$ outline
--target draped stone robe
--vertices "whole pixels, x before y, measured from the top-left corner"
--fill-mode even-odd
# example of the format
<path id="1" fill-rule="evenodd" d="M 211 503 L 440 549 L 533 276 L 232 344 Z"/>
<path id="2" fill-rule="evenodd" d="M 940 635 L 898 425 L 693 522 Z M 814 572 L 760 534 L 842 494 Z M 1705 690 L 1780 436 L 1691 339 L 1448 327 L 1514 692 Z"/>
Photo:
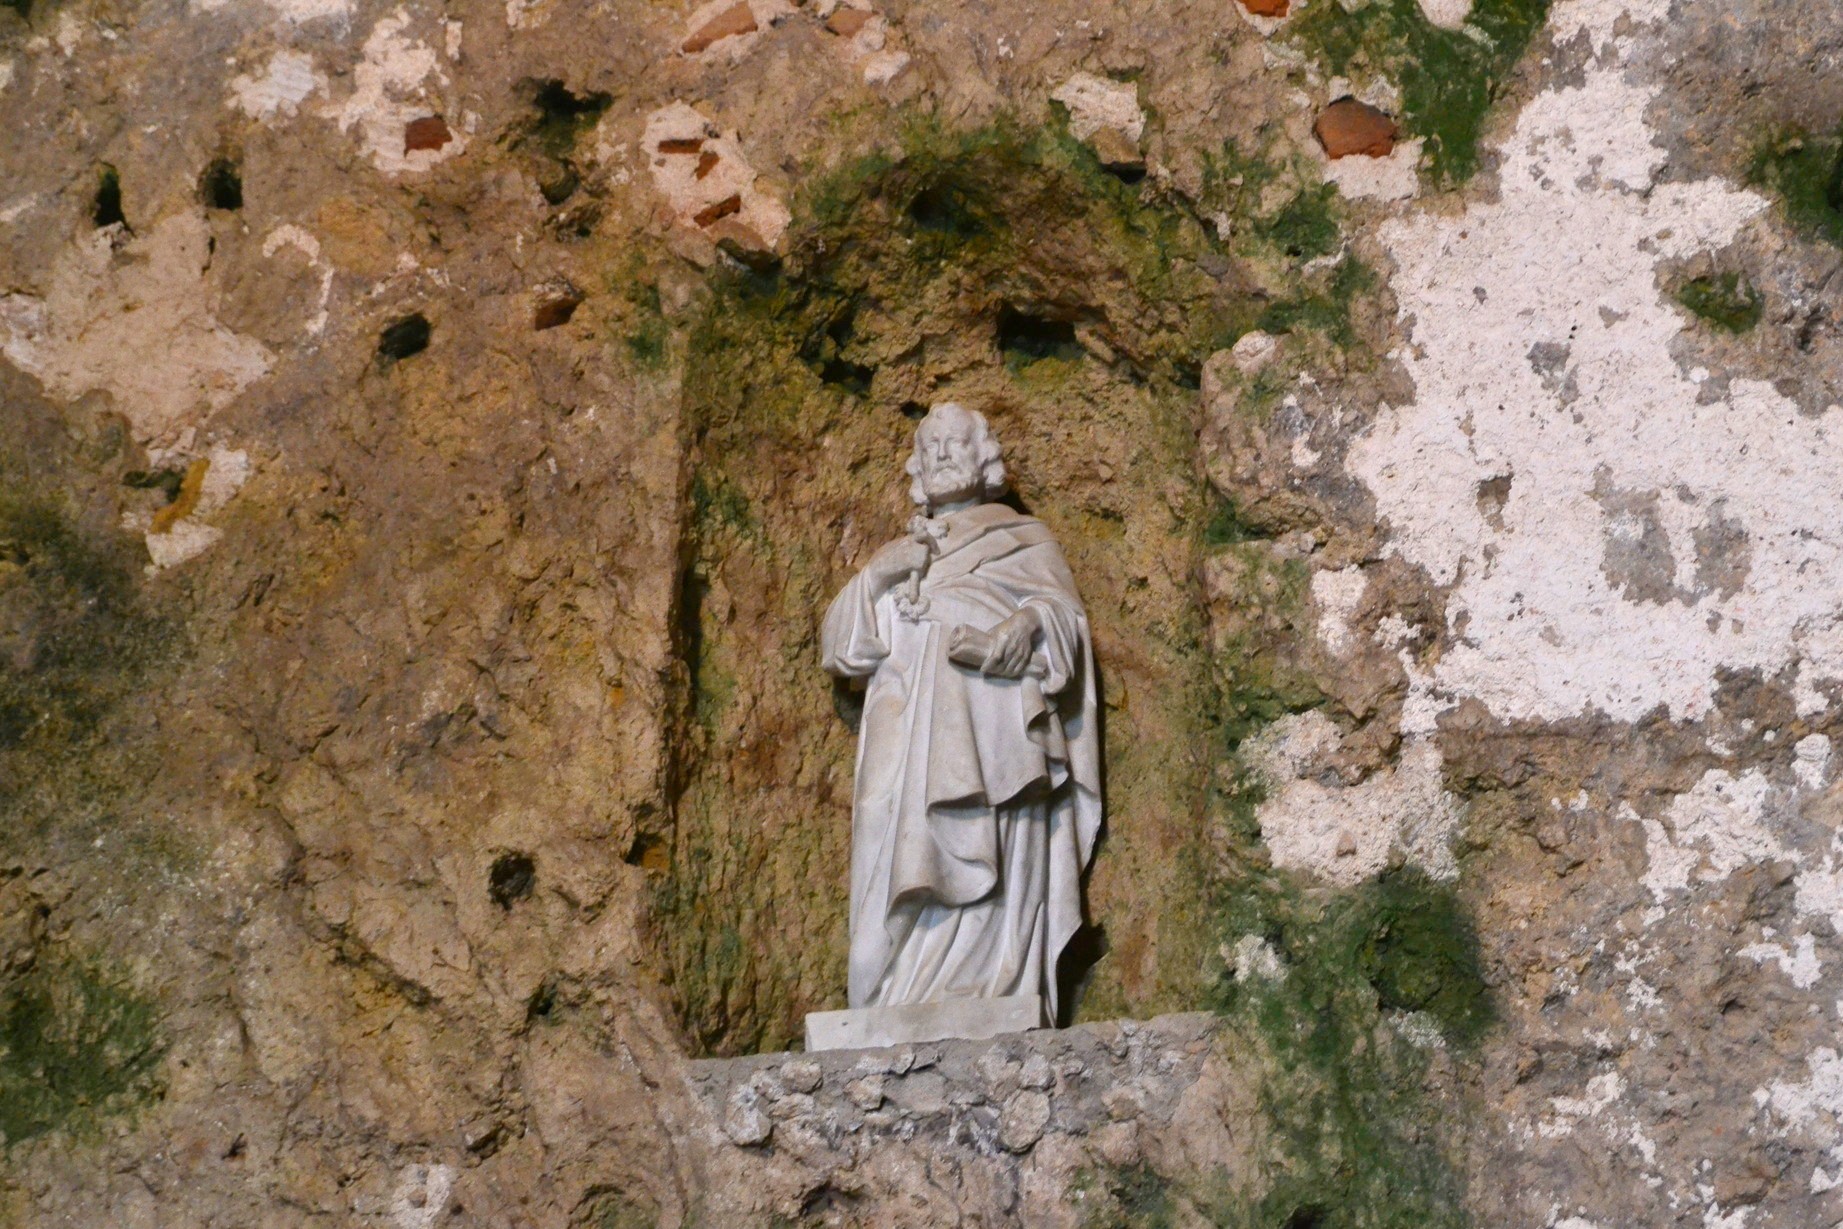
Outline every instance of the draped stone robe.
<path id="1" fill-rule="evenodd" d="M 905 584 L 873 598 L 862 573 L 835 598 L 823 625 L 824 666 L 836 676 L 868 678 L 856 770 L 852 837 L 849 1002 L 852 1008 L 1039 993 L 1055 1019 L 1057 958 L 1081 923 L 1080 876 L 1091 854 L 1102 814 L 1096 688 L 1087 620 L 1063 555 L 1041 521 L 991 502 L 943 515 L 946 530 L 920 587 L 928 607 L 916 623 L 899 617 L 894 600 Z M 948 660 L 949 634 L 960 623 L 988 632 L 1026 604 L 1037 610 L 1041 625 L 1028 674 L 1019 680 L 991 677 Z"/>

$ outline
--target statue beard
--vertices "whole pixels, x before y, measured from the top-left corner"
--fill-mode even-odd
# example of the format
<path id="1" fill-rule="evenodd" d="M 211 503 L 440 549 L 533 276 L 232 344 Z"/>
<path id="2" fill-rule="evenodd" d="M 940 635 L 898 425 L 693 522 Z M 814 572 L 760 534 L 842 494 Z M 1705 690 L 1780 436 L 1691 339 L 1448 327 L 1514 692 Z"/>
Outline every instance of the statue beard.
<path id="1" fill-rule="evenodd" d="M 972 499 L 978 499 L 983 493 L 983 483 L 979 474 L 968 468 L 949 466 L 927 472 L 923 485 L 930 507 Z"/>

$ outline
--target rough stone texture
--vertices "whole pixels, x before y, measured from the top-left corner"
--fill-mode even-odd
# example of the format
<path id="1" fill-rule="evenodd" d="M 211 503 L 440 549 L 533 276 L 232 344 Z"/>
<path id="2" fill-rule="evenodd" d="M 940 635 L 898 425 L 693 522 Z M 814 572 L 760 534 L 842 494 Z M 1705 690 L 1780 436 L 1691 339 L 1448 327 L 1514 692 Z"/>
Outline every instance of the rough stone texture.
<path id="1" fill-rule="evenodd" d="M 1078 1226 L 1104 1222 L 1122 1209 L 1101 1175 L 1142 1165 L 1152 1156 L 1181 1169 L 1188 1158 L 1223 1157 L 1239 1178 L 1260 1133 L 1258 1113 L 1214 1016 L 1197 1013 L 1035 1032 L 982 1042 L 954 1041 L 862 1051 L 834 1051 L 810 1059 L 787 1054 L 691 1063 L 684 1079 L 702 1113 L 700 1127 L 762 1157 L 757 1189 L 740 1206 L 763 1216 L 790 1205 L 821 1220 L 843 1214 L 873 1224 L 946 1223 Z"/>
<path id="2" fill-rule="evenodd" d="M 1843 674 L 1838 405 L 1843 403 L 1835 171 L 1843 16 L 1791 0 L 1587 0 L 1211 6 L 712 3 L 39 0 L 0 6 L 0 879 L 0 1224 L 437 1225 L 1190 1223 L 1804 1228 L 1843 1220 L 1839 1025 L 1843 818 L 1833 745 Z M 826 690 L 809 639 L 822 596 L 907 515 L 894 472 L 915 406 L 952 395 L 989 408 L 1014 451 L 1021 495 L 1070 551 L 1103 660 L 1111 826 L 1091 881 L 1078 1019 L 1219 1007 L 1222 1031 L 1116 1053 L 1105 1025 L 896 1072 L 784 1056 L 702 1066 L 702 1055 L 782 1045 L 806 1010 L 839 1006 L 852 698 Z M 1313 122 L 1346 95 L 1397 118 L 1388 157 L 1326 158 Z M 1759 298 L 1750 328 L 1713 327 L 1683 290 L 1731 274 Z"/>

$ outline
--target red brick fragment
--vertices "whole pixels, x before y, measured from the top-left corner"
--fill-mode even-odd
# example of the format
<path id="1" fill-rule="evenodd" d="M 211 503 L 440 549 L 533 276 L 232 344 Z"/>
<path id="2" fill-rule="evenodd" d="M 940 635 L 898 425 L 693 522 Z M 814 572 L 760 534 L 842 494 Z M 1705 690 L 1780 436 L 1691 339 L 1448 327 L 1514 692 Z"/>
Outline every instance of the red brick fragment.
<path id="1" fill-rule="evenodd" d="M 706 151 L 701 153 L 694 173 L 696 179 L 704 179 L 720 160 L 719 155 L 713 151 Z"/>
<path id="2" fill-rule="evenodd" d="M 833 34 L 847 38 L 854 36 L 866 25 L 872 15 L 868 10 L 840 6 L 826 21 L 826 28 Z"/>
<path id="3" fill-rule="evenodd" d="M 1290 0 L 1241 0 L 1242 5 L 1250 15 L 1271 18 L 1284 18 L 1290 12 Z"/>
<path id="4" fill-rule="evenodd" d="M 659 154 L 694 154 L 699 152 L 703 145 L 703 138 L 671 138 L 661 140 L 657 147 Z"/>
<path id="5" fill-rule="evenodd" d="M 452 133 L 442 116 L 424 116 L 408 122 L 404 130 L 404 153 L 426 150 L 439 150 L 452 139 Z"/>
<path id="6" fill-rule="evenodd" d="M 693 220 L 699 227 L 707 227 L 718 220 L 741 212 L 741 199 L 739 194 L 733 194 L 708 206 L 694 215 Z"/>
<path id="7" fill-rule="evenodd" d="M 1385 112 L 1348 96 L 1334 101 L 1321 112 L 1314 125 L 1314 132 L 1329 157 L 1334 159 L 1354 155 L 1382 157 L 1392 153 L 1399 131 L 1396 121 Z"/>
<path id="8" fill-rule="evenodd" d="M 747 3 L 738 3 L 709 20 L 682 43 L 682 50 L 687 54 L 698 54 L 722 39 L 753 32 L 758 28 L 752 11 Z"/>

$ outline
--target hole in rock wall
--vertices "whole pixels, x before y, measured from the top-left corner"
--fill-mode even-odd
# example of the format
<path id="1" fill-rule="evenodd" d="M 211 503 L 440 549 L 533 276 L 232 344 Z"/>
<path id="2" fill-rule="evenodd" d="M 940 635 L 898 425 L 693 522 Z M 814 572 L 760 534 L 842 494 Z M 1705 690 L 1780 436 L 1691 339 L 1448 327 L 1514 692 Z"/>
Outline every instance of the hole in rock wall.
<path id="1" fill-rule="evenodd" d="M 508 853 L 497 858 L 490 868 L 488 890 L 490 899 L 502 910 L 509 910 L 516 902 L 528 898 L 534 889 L 536 876 L 534 860 L 524 853 Z"/>
<path id="2" fill-rule="evenodd" d="M 432 333 L 432 328 L 428 320 L 419 312 L 394 321 L 381 332 L 377 351 L 380 363 L 387 365 L 420 353 L 428 347 Z"/>
<path id="3" fill-rule="evenodd" d="M 240 169 L 237 163 L 229 158 L 219 158 L 209 164 L 200 179 L 200 197 L 209 208 L 229 211 L 240 210 L 243 205 L 243 185 Z"/>
<path id="4" fill-rule="evenodd" d="M 119 174 L 114 166 L 104 165 L 99 171 L 97 188 L 92 207 L 92 219 L 96 227 L 100 228 L 118 224 L 126 225 Z"/>
<path id="5" fill-rule="evenodd" d="M 718 274 L 687 343 L 684 392 L 692 446 L 678 640 L 686 694 L 674 761 L 674 807 L 651 822 L 664 851 L 652 909 L 656 947 L 695 1051 L 720 1055 L 785 1048 L 799 1037 L 805 1012 L 844 1007 L 847 892 L 857 697 L 821 671 L 817 630 L 834 593 L 911 515 L 904 467 L 915 423 L 931 403 L 953 399 L 986 412 L 1003 443 L 1016 497 L 1058 536 L 1088 608 L 1102 681 L 1107 829 L 1086 892 L 1094 923 L 1063 958 L 1064 1003 L 1074 1018 L 1142 1016 L 1197 1006 L 1213 936 L 1206 913 L 1208 775 L 1221 747 L 1220 699 L 1205 641 L 1198 565 L 1210 513 L 1197 458 L 1196 370 L 1265 310 L 1237 265 L 1187 209 L 1143 201 L 1064 131 L 1025 132 L 1002 125 L 969 133 L 913 132 L 899 158 L 874 157 L 834 172 L 803 202 L 781 267 Z"/>

